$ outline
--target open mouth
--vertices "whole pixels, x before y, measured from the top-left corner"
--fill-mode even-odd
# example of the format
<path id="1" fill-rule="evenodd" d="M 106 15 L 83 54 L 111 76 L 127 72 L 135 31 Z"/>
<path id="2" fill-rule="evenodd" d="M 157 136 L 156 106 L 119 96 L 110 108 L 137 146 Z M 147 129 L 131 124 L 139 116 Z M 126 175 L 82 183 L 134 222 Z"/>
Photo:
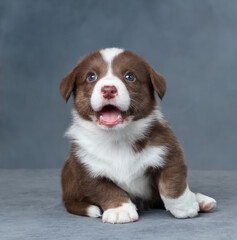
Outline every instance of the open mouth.
<path id="1" fill-rule="evenodd" d="M 117 125 L 123 122 L 123 120 L 122 113 L 120 109 L 113 105 L 105 105 L 98 113 L 99 122 L 100 124 L 108 127 L 112 127 Z"/>

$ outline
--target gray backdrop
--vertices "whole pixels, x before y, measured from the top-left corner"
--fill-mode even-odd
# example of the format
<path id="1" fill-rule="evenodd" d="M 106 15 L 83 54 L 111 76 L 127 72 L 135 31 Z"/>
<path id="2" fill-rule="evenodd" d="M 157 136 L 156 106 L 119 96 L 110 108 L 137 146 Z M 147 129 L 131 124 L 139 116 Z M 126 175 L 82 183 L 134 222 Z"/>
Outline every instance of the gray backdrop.
<path id="1" fill-rule="evenodd" d="M 168 84 L 168 91 L 162 103 L 163 112 L 172 125 L 175 132 L 184 147 L 189 168 L 194 169 L 237 169 L 237 65 L 237 1 L 233 0 L 186 1 L 165 0 L 161 1 L 137 0 L 132 1 L 92 0 L 77 1 L 47 0 L 36 1 L 28 0 L 1 0 L 0 5 L 0 168 L 44 168 L 61 167 L 68 154 L 69 148 L 68 140 L 63 135 L 70 122 L 70 110 L 72 106 L 72 100 L 66 105 L 59 93 L 59 84 L 62 77 L 71 70 L 81 56 L 99 48 L 116 46 L 129 49 L 145 57 L 158 71 L 166 76 Z"/>

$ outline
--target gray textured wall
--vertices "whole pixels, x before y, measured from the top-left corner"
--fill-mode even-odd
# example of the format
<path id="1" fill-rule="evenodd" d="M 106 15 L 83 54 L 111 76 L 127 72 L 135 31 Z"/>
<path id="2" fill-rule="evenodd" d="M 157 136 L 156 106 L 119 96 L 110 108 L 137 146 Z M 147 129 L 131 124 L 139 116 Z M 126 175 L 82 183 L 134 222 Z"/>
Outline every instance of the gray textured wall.
<path id="1" fill-rule="evenodd" d="M 82 1 L 74 0 L 65 1 L 61 0 L 44 0 L 40 1 L 24 0 L 1 0 L 0 5 L 0 168 L 34 168 L 61 167 L 68 154 L 69 148 L 68 140 L 63 137 L 64 132 L 70 123 L 70 110 L 72 106 L 72 100 L 67 106 L 60 96 L 58 88 L 61 78 L 72 69 L 80 57 L 98 48 L 115 46 L 129 49 L 145 57 L 158 71 L 166 76 L 168 84 L 168 91 L 162 103 L 163 111 L 173 127 L 185 150 L 187 162 L 191 169 L 237 169 L 237 31 L 237 1 L 233 0 L 185 1 L 166 0 L 161 1 L 137 0 L 124 1 L 86 0 Z"/>

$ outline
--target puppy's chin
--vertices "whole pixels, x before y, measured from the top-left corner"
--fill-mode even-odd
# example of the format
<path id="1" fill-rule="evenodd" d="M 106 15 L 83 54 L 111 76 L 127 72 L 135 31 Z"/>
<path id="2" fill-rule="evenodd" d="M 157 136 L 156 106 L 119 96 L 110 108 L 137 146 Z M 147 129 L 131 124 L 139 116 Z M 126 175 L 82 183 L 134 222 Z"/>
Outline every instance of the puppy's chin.
<path id="1" fill-rule="evenodd" d="M 124 128 L 130 124 L 132 120 L 132 116 L 129 116 L 127 112 L 121 111 L 119 107 L 112 105 L 106 105 L 99 109 L 101 110 L 93 113 L 95 114 L 91 116 L 92 121 L 96 124 L 97 127 L 106 130 L 115 130 Z"/>

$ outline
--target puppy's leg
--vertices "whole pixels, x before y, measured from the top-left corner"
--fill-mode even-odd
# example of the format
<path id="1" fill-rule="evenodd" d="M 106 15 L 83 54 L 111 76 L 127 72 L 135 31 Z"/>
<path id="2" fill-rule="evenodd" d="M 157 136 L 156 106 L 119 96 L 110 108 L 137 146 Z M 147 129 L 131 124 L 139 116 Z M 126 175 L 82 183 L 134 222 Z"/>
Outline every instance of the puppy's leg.
<path id="1" fill-rule="evenodd" d="M 74 176 L 70 166 L 70 162 L 71 161 L 67 160 L 64 166 L 62 173 L 62 183 L 63 197 L 63 201 L 68 212 L 72 213 L 73 214 L 92 217 L 100 217 L 101 215 L 101 211 L 99 207 L 95 205 L 93 205 L 85 201 L 81 198 L 81 194 L 79 190 L 80 188 L 78 182 Z"/>
<path id="2" fill-rule="evenodd" d="M 187 170 L 186 165 L 182 164 L 177 164 L 177 166 L 169 166 L 162 170 L 159 180 L 158 184 L 161 197 L 164 203 L 166 210 L 168 210 L 177 218 L 183 218 L 194 217 L 198 215 L 199 208 L 199 204 L 195 194 L 189 190 L 189 188 L 186 182 L 186 174 Z"/>
<path id="3" fill-rule="evenodd" d="M 87 193 L 87 197 L 91 203 L 95 204 L 99 206 L 103 209 L 102 221 L 105 223 L 124 223 L 133 222 L 138 220 L 138 215 L 136 207 L 130 199 L 128 195 L 125 191 L 121 189 L 112 182 L 105 179 L 100 179 L 92 181 L 86 186 L 89 188 L 94 190 Z M 65 204 L 68 211 L 75 214 L 81 215 L 85 215 L 91 217 L 97 217 L 101 216 L 99 208 L 86 202 L 81 202 L 75 201 L 77 202 L 66 202 Z"/>
<path id="4" fill-rule="evenodd" d="M 138 220 L 138 214 L 136 210 L 136 206 L 132 203 L 127 193 L 112 182 L 106 179 L 100 178 L 90 178 L 89 175 L 83 176 L 85 172 L 82 165 L 78 171 L 80 174 L 77 175 L 73 173 L 72 169 L 76 169 L 79 163 L 76 162 L 69 159 L 66 163 L 63 169 L 62 176 L 63 201 L 66 207 L 69 212 L 74 214 L 92 217 L 97 217 L 101 216 L 100 208 L 96 206 L 100 206 L 104 212 L 102 218 L 103 222 L 114 223 L 123 223 L 132 222 Z M 76 178 L 76 176 L 80 178 Z"/>
<path id="5" fill-rule="evenodd" d="M 75 201 L 73 202 L 66 202 L 65 204 L 67 211 L 73 214 L 85 216 L 94 217 L 100 217 L 101 215 L 101 211 L 99 207 L 94 205 L 88 204 L 90 203 L 84 202 Z"/>
<path id="6" fill-rule="evenodd" d="M 137 211 L 136 207 L 132 201 L 130 199 L 127 193 L 112 182 L 105 179 L 101 179 L 97 181 L 97 186 L 95 193 L 91 194 L 90 199 L 94 202 L 96 201 L 98 204 L 103 210 L 102 221 L 105 223 L 125 223 L 137 221 L 139 217 Z"/>

